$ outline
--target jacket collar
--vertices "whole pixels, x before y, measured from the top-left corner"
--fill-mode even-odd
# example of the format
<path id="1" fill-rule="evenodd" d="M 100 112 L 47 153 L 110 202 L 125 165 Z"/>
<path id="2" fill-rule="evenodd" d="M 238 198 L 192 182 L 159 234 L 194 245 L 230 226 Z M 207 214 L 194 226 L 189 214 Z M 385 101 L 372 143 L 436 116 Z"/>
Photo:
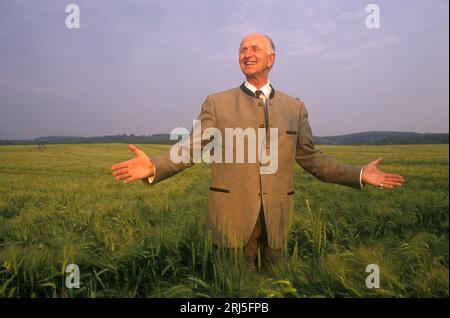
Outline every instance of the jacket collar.
<path id="1" fill-rule="evenodd" d="M 252 97 L 255 97 L 255 94 L 245 86 L 245 82 L 243 82 L 240 87 L 241 90 L 246 94 Z M 270 99 L 272 99 L 273 98 L 275 94 L 275 90 L 271 84 L 269 84 L 271 88 L 271 92 L 269 98 Z"/>

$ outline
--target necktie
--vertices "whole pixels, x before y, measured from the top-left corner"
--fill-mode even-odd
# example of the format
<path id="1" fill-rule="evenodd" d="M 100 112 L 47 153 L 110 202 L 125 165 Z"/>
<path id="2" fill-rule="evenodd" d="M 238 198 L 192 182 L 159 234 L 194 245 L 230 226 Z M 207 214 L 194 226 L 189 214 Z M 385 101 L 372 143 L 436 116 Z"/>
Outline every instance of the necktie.
<path id="1" fill-rule="evenodd" d="M 266 131 L 267 133 L 269 123 L 268 118 L 268 112 L 267 105 L 267 101 L 265 96 L 261 90 L 257 90 L 256 92 L 255 90 L 255 97 L 257 98 L 261 98 L 263 103 L 265 115 L 265 121 Z"/>

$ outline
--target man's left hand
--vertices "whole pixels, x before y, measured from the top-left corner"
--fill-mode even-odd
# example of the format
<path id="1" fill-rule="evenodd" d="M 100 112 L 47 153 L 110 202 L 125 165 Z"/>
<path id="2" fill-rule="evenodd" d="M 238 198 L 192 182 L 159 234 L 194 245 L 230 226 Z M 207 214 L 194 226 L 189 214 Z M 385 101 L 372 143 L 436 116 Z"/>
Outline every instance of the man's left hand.
<path id="1" fill-rule="evenodd" d="M 362 178 L 362 183 L 371 185 L 376 187 L 383 188 L 393 188 L 402 185 L 405 180 L 402 176 L 395 174 L 391 174 L 378 170 L 378 166 L 383 160 L 382 156 L 363 167 Z"/>

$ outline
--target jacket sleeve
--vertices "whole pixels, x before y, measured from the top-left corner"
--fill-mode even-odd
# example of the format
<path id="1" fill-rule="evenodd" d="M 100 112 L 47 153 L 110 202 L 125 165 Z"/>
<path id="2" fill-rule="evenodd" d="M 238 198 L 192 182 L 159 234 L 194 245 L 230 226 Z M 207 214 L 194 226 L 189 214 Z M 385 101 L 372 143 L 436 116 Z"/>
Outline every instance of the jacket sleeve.
<path id="1" fill-rule="evenodd" d="M 358 166 L 341 163 L 333 159 L 317 148 L 315 146 L 311 129 L 308 120 L 308 113 L 304 103 L 300 100 L 300 107 L 298 135 L 296 150 L 296 162 L 305 170 L 312 175 L 324 182 L 339 184 L 359 189 L 361 189 L 360 177 L 362 166 Z"/>
<path id="2" fill-rule="evenodd" d="M 197 117 L 197 124 L 201 125 L 197 130 L 194 126 L 188 138 L 183 142 L 179 142 L 172 146 L 170 150 L 166 152 L 151 158 L 155 166 L 155 175 L 153 181 L 150 183 L 147 179 L 143 179 L 143 182 L 148 185 L 153 185 L 170 177 L 186 169 L 191 167 L 196 163 L 194 154 L 200 154 L 200 159 L 202 149 L 209 140 L 202 140 L 202 135 L 205 129 L 215 127 L 215 119 L 214 104 L 210 97 L 207 97 L 202 105 L 200 113 Z M 171 150 L 178 149 L 178 154 L 185 153 L 185 159 L 181 162 L 174 162 L 171 157 Z"/>

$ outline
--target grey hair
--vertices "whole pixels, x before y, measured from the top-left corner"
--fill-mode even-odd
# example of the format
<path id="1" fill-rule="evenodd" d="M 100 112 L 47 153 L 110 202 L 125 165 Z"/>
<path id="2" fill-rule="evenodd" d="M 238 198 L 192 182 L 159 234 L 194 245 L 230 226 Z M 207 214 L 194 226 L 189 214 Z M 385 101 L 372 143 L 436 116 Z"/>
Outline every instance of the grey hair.
<path id="1" fill-rule="evenodd" d="M 268 48 L 268 54 L 275 54 L 275 46 L 273 40 L 267 35 L 265 35 L 265 36 L 269 43 L 270 44 Z M 270 66 L 269 70 L 271 70 L 273 66 L 273 63 L 272 66 Z"/>
<path id="2" fill-rule="evenodd" d="M 275 53 L 275 46 L 273 40 L 267 35 L 265 35 L 265 36 L 268 41 L 270 45 L 269 50 L 269 54 L 271 54 Z"/>

